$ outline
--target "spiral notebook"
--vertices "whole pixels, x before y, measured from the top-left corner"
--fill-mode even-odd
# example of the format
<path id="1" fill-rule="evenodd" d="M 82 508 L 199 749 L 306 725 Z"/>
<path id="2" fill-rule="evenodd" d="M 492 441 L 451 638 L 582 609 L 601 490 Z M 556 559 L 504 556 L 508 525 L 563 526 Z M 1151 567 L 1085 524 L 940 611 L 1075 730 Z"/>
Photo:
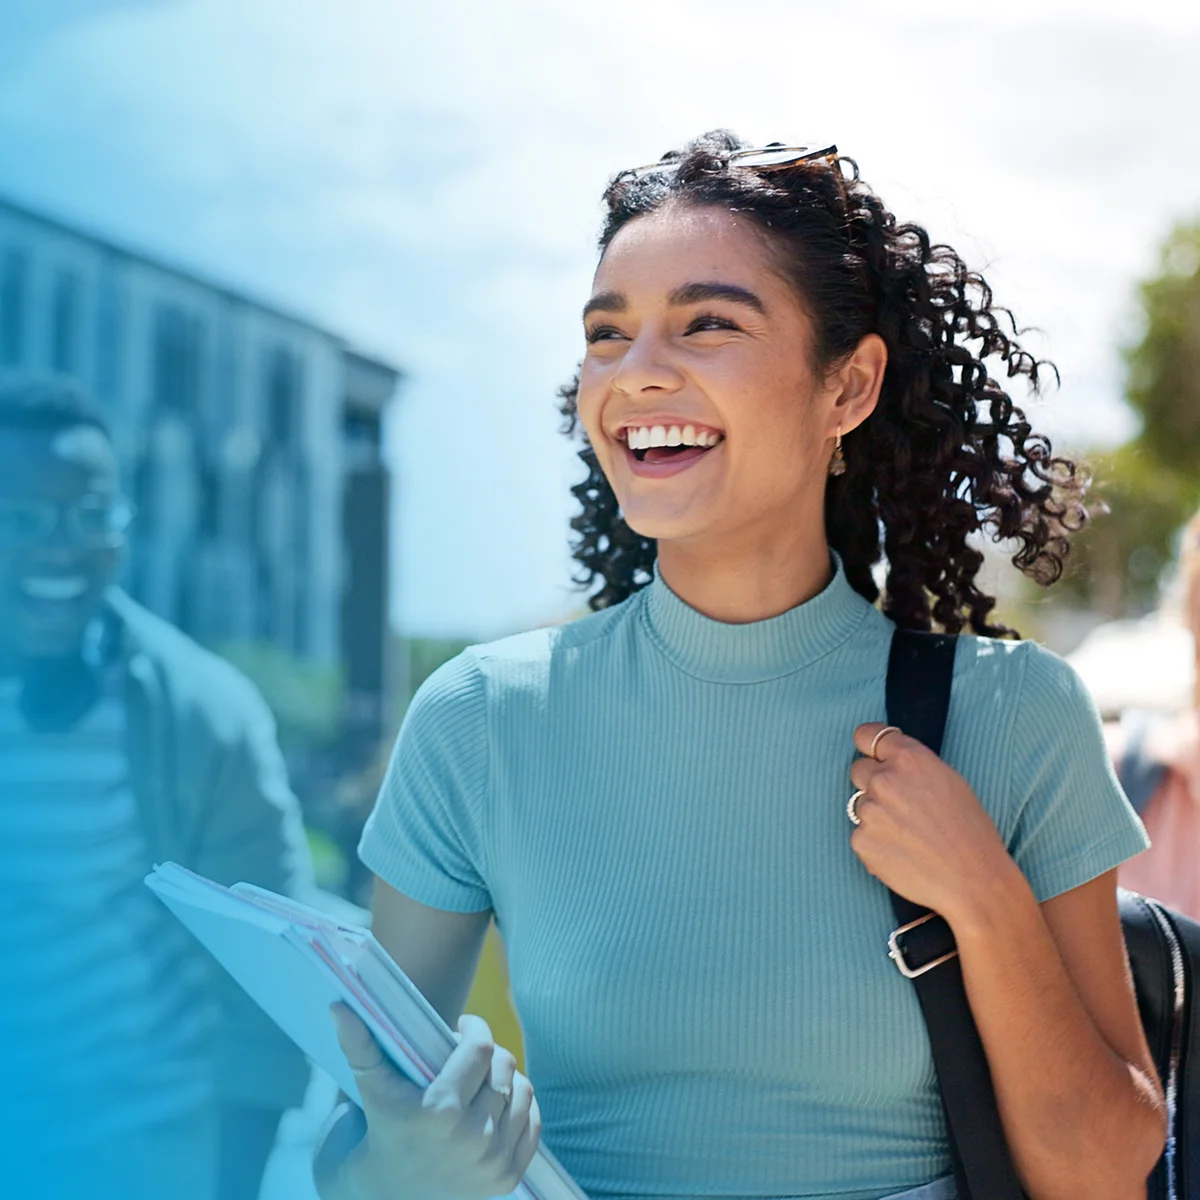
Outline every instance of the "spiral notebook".
<path id="1" fill-rule="evenodd" d="M 279 1027 L 357 1103 L 360 1099 L 354 1077 L 338 1043 L 329 1012 L 330 1004 L 342 1000 L 364 1021 L 394 1065 L 418 1087 L 428 1086 L 457 1044 L 449 1027 L 366 928 L 339 922 L 325 913 L 244 882 L 227 888 L 170 861 L 155 867 L 145 882 Z M 548 1150 L 540 1146 L 519 1187 L 510 1195 L 516 1200 L 586 1200 L 586 1196 Z"/>

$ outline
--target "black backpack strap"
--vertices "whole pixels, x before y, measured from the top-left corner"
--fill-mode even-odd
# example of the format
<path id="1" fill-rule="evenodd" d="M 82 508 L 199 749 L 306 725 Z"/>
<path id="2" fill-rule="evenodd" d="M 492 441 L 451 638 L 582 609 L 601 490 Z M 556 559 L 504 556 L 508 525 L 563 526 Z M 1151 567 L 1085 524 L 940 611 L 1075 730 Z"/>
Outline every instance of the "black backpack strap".
<path id="1" fill-rule="evenodd" d="M 941 917 L 893 892 L 891 899 L 898 927 L 891 940 L 891 956 L 901 971 L 912 978 L 928 1032 L 947 1122 L 958 1200 L 1021 1200 L 1023 1193 L 1005 1140 L 986 1056 L 969 1006 L 952 931 Z M 956 643 L 955 637 L 897 629 L 892 639 L 886 685 L 887 720 L 939 754 L 949 708 Z"/>

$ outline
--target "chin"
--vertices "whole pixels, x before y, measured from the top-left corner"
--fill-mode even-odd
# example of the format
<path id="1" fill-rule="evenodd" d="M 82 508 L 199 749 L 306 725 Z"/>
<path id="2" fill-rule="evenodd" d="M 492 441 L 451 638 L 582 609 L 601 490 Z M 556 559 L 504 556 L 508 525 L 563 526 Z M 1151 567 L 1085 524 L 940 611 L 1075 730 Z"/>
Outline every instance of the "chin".
<path id="1" fill-rule="evenodd" d="M 68 631 L 64 630 L 23 632 L 17 636 L 16 645 L 21 657 L 27 660 L 51 660 L 72 657 L 78 652 L 83 638 L 84 627 Z"/>
<path id="2" fill-rule="evenodd" d="M 710 526 L 708 521 L 697 520 L 695 516 L 680 516 L 635 512 L 631 516 L 622 508 L 622 514 L 627 525 L 636 533 L 642 537 L 654 540 L 661 544 L 665 542 L 682 542 L 704 537 Z"/>

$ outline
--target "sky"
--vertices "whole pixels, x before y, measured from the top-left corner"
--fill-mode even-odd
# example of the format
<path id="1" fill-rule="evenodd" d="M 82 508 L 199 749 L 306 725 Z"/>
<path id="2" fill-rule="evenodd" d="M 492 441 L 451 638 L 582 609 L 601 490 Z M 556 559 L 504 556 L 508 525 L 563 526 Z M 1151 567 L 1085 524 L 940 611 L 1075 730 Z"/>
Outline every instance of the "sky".
<path id="1" fill-rule="evenodd" d="M 789 0 L 609 0 L 598 7 L 564 0 L 338 0 L 6 0 L 0 10 L 0 192 L 309 316 L 407 372 L 388 429 L 388 456 L 395 474 L 393 619 L 409 635 L 490 637 L 556 619 L 583 605 L 570 580 L 568 488 L 583 472 L 558 427 L 554 393 L 582 355 L 579 310 L 588 293 L 605 181 L 620 168 L 653 160 L 703 130 L 725 126 L 754 141 L 834 140 L 899 216 L 918 220 L 985 272 L 999 299 L 1036 330 L 1027 341 L 1061 367 L 1062 388 L 1030 406 L 1036 422 L 1072 449 L 1117 444 L 1137 429 L 1122 401 L 1120 346 L 1137 335 L 1135 290 L 1174 221 L 1200 215 L 1200 130 L 1194 94 L 1200 71 L 1200 4 L 1025 0 L 989 6 L 868 0 L 852 5 Z"/>

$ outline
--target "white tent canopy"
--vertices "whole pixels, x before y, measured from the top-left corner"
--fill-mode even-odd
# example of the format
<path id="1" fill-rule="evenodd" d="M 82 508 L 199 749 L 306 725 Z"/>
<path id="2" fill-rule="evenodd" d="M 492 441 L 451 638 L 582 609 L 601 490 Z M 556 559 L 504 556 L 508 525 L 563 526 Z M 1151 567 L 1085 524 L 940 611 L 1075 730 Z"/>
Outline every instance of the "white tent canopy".
<path id="1" fill-rule="evenodd" d="M 1110 720 L 1129 708 L 1176 712 L 1193 703 L 1195 660 L 1192 635 L 1179 621 L 1159 613 L 1140 620 L 1120 620 L 1107 623 L 1094 629 L 1067 659 L 1080 675 L 1104 716 Z"/>

